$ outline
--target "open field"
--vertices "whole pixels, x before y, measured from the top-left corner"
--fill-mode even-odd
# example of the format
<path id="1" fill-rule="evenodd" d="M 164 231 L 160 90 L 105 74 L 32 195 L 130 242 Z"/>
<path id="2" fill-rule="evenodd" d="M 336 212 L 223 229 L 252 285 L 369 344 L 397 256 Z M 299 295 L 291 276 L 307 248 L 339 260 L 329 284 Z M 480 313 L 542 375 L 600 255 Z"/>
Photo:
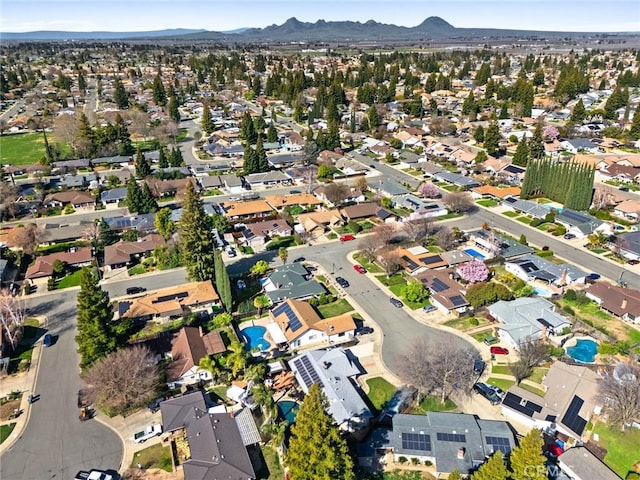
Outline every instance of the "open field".
<path id="1" fill-rule="evenodd" d="M 15 165 L 19 165 L 36 163 L 45 155 L 45 151 L 43 135 L 39 133 L 24 133 L 22 134 L 0 135 L 0 156 L 2 164 Z"/>

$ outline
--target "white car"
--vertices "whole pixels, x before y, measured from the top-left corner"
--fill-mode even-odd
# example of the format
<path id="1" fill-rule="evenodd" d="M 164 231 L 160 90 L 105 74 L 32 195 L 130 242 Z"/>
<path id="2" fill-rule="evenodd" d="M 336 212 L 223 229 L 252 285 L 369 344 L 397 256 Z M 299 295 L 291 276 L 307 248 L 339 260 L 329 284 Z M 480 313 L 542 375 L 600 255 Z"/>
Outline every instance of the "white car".
<path id="1" fill-rule="evenodd" d="M 162 425 L 151 425 L 138 432 L 134 433 L 134 434 L 131 440 L 136 443 L 142 443 L 149 439 L 159 435 L 162 433 Z"/>

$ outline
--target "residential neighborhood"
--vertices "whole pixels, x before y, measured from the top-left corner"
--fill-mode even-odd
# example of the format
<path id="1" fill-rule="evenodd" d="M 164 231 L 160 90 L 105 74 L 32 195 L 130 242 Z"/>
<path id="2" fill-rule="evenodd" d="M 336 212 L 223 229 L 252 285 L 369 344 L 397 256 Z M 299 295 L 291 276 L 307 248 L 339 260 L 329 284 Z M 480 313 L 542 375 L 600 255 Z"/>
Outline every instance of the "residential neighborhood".
<path id="1" fill-rule="evenodd" d="M 640 72 L 636 37 L 520 38 L 454 36 L 441 44 L 386 43 L 276 42 L 268 34 L 242 46 L 217 40 L 165 40 L 13 42 L 0 46 L 0 320 L 0 478 L 44 478 L 143 478 L 192 480 L 333 478 L 358 479 L 505 479 L 599 480 L 640 478 Z M 54 464 L 45 472 L 37 453 Z M 284 24 L 296 31 L 296 18 Z"/>

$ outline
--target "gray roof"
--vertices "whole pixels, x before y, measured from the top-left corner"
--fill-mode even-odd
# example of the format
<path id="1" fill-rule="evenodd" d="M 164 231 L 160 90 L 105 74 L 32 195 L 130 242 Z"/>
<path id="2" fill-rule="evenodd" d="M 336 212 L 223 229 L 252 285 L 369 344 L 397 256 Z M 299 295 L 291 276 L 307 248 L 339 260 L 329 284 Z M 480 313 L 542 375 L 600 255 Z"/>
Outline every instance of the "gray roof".
<path id="1" fill-rule="evenodd" d="M 109 227 L 115 230 L 133 229 L 139 231 L 149 231 L 155 229 L 154 221 L 155 219 L 155 214 L 151 213 L 146 214 L 140 214 L 133 216 L 126 216 L 103 217 L 103 219 Z"/>
<path id="2" fill-rule="evenodd" d="M 396 182 L 392 180 L 388 180 L 383 182 L 379 185 L 379 190 L 389 195 L 389 196 L 402 195 L 410 193 L 405 187 Z"/>
<path id="3" fill-rule="evenodd" d="M 164 401 L 160 403 L 164 431 L 173 431 L 185 427 L 191 457 L 183 463 L 184 475 L 186 479 L 210 480 L 224 479 L 237 480 L 255 479 L 254 470 L 242 437 L 235 417 L 227 413 L 213 414 L 208 414 L 203 392 L 199 391 L 194 393 Z"/>
<path id="4" fill-rule="evenodd" d="M 440 171 L 433 176 L 438 180 L 442 180 L 455 185 L 467 187 L 475 187 L 481 185 L 478 181 L 472 178 L 459 174 L 446 171 Z"/>
<path id="5" fill-rule="evenodd" d="M 542 219 L 548 214 L 551 209 L 548 205 L 541 204 L 528 200 L 523 200 L 515 197 L 509 196 L 503 201 L 503 205 L 507 206 L 516 210 L 527 214 L 533 217 Z"/>
<path id="6" fill-rule="evenodd" d="M 585 212 L 581 212 L 565 208 L 560 212 L 555 215 L 555 220 L 562 223 L 566 224 L 570 226 L 578 226 L 578 225 L 595 221 L 599 225 L 603 223 L 603 221 L 599 220 Z"/>
<path id="7" fill-rule="evenodd" d="M 310 351 L 296 357 L 289 362 L 298 382 L 305 392 L 309 391 L 308 387 L 296 365 L 300 363 L 295 360 L 306 358 L 318 375 L 322 389 L 328 400 L 328 411 L 339 426 L 348 421 L 361 419 L 366 423 L 373 415 L 349 378 L 354 377 L 362 373 L 352 357 L 342 347 L 328 350 L 318 350 Z"/>
<path id="8" fill-rule="evenodd" d="M 170 219 L 175 222 L 179 221 L 181 217 L 182 213 L 182 207 L 181 207 L 171 211 L 171 214 Z M 204 203 L 203 206 L 204 212 L 208 215 L 212 215 L 216 213 L 215 209 L 213 205 L 209 203 Z"/>
<path id="9" fill-rule="evenodd" d="M 474 415 L 453 413 L 430 412 L 424 415 L 418 415 L 396 414 L 393 418 L 393 432 L 391 440 L 395 454 L 410 457 L 414 456 L 435 458 L 436 471 L 448 473 L 457 468 L 462 474 L 468 474 L 494 452 L 493 446 L 487 442 L 487 437 L 497 437 L 506 439 L 507 443 L 506 448 L 509 452 L 515 445 L 515 440 L 507 422 L 499 421 L 479 420 Z M 416 450 L 403 448 L 402 434 L 418 434 L 430 436 L 430 450 Z M 464 458 L 458 458 L 458 452 L 460 448 L 464 449 Z"/>
<path id="10" fill-rule="evenodd" d="M 566 263 L 558 265 L 536 255 L 531 254 L 506 262 L 520 266 L 529 276 L 546 280 L 550 282 L 555 282 L 561 279 L 564 271 L 566 272 L 568 282 L 573 282 L 579 279 L 586 277 L 587 273 L 577 268 L 570 264 Z"/>
<path id="11" fill-rule="evenodd" d="M 221 177 L 217 175 L 213 176 L 206 175 L 204 176 L 199 176 L 198 181 L 203 188 L 212 188 L 223 187 L 224 183 L 221 178 Z"/>
<path id="12" fill-rule="evenodd" d="M 523 297 L 510 301 L 499 301 L 488 307 L 489 314 L 504 324 L 500 326 L 500 329 L 508 332 L 511 337 L 517 344 L 528 341 L 531 338 L 539 338 L 544 324 L 556 330 L 560 329 L 569 323 L 567 319 L 555 312 L 555 306 L 550 302 L 545 299 L 538 297 Z"/>
<path id="13" fill-rule="evenodd" d="M 306 277 L 309 273 L 304 266 L 297 262 L 278 267 L 269 275 L 268 279 L 277 289 L 265 292 L 273 304 L 278 303 L 288 298 L 297 299 L 305 298 L 326 293 L 325 287 L 314 280 L 307 280 Z"/>
<path id="14" fill-rule="evenodd" d="M 241 178 L 236 176 L 236 175 L 227 174 L 225 175 L 221 175 L 220 178 L 224 185 L 229 188 L 234 187 L 242 186 L 242 180 Z"/>
<path id="15" fill-rule="evenodd" d="M 635 254 L 640 255 L 640 232 L 628 232 L 617 235 L 621 242 L 621 245 L 623 245 L 622 249 Z"/>
<path id="16" fill-rule="evenodd" d="M 99 199 L 103 202 L 112 201 L 120 201 L 126 199 L 127 195 L 127 187 L 122 187 L 116 188 L 109 190 L 102 191 Z"/>
<path id="17" fill-rule="evenodd" d="M 90 163 L 89 159 L 74 159 L 70 160 L 58 161 L 52 163 L 55 168 L 75 168 L 88 167 Z"/>
<path id="18" fill-rule="evenodd" d="M 585 447 L 580 445 L 579 447 L 574 447 L 569 449 L 559 456 L 559 460 L 561 468 L 568 467 L 575 476 L 575 480 L 620 480 L 620 477 L 615 473 Z"/>
<path id="19" fill-rule="evenodd" d="M 113 156 L 109 157 L 100 157 L 92 159 L 91 162 L 93 165 L 102 164 L 114 164 L 127 163 L 132 159 L 128 156 Z"/>
<path id="20" fill-rule="evenodd" d="M 264 183 L 268 183 L 287 182 L 292 181 L 290 177 L 283 173 L 278 171 L 268 171 L 270 172 L 256 173 L 250 174 L 245 176 L 245 181 L 251 184 Z"/>
<path id="21" fill-rule="evenodd" d="M 448 265 L 452 266 L 467 262 L 473 260 L 474 257 L 462 250 L 454 250 L 452 251 L 442 252 L 439 254 L 442 259 L 447 262 Z"/>
<path id="22" fill-rule="evenodd" d="M 488 241 L 491 234 L 500 240 L 500 247 L 499 256 L 508 259 L 531 253 L 534 251 L 531 247 L 522 244 L 509 237 L 500 234 L 494 231 L 490 231 L 481 229 L 468 232 L 469 236 L 474 236 L 482 239 Z"/>

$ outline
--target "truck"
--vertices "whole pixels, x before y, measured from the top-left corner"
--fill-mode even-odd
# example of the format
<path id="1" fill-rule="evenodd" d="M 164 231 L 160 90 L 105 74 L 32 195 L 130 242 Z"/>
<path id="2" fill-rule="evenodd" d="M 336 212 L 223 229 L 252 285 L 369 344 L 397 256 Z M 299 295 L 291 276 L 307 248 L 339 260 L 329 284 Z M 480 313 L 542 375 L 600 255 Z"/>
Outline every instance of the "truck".
<path id="1" fill-rule="evenodd" d="M 159 435 L 162 433 L 162 426 L 154 424 L 146 427 L 142 430 L 135 433 L 131 439 L 134 443 L 142 443 L 149 439 Z"/>

